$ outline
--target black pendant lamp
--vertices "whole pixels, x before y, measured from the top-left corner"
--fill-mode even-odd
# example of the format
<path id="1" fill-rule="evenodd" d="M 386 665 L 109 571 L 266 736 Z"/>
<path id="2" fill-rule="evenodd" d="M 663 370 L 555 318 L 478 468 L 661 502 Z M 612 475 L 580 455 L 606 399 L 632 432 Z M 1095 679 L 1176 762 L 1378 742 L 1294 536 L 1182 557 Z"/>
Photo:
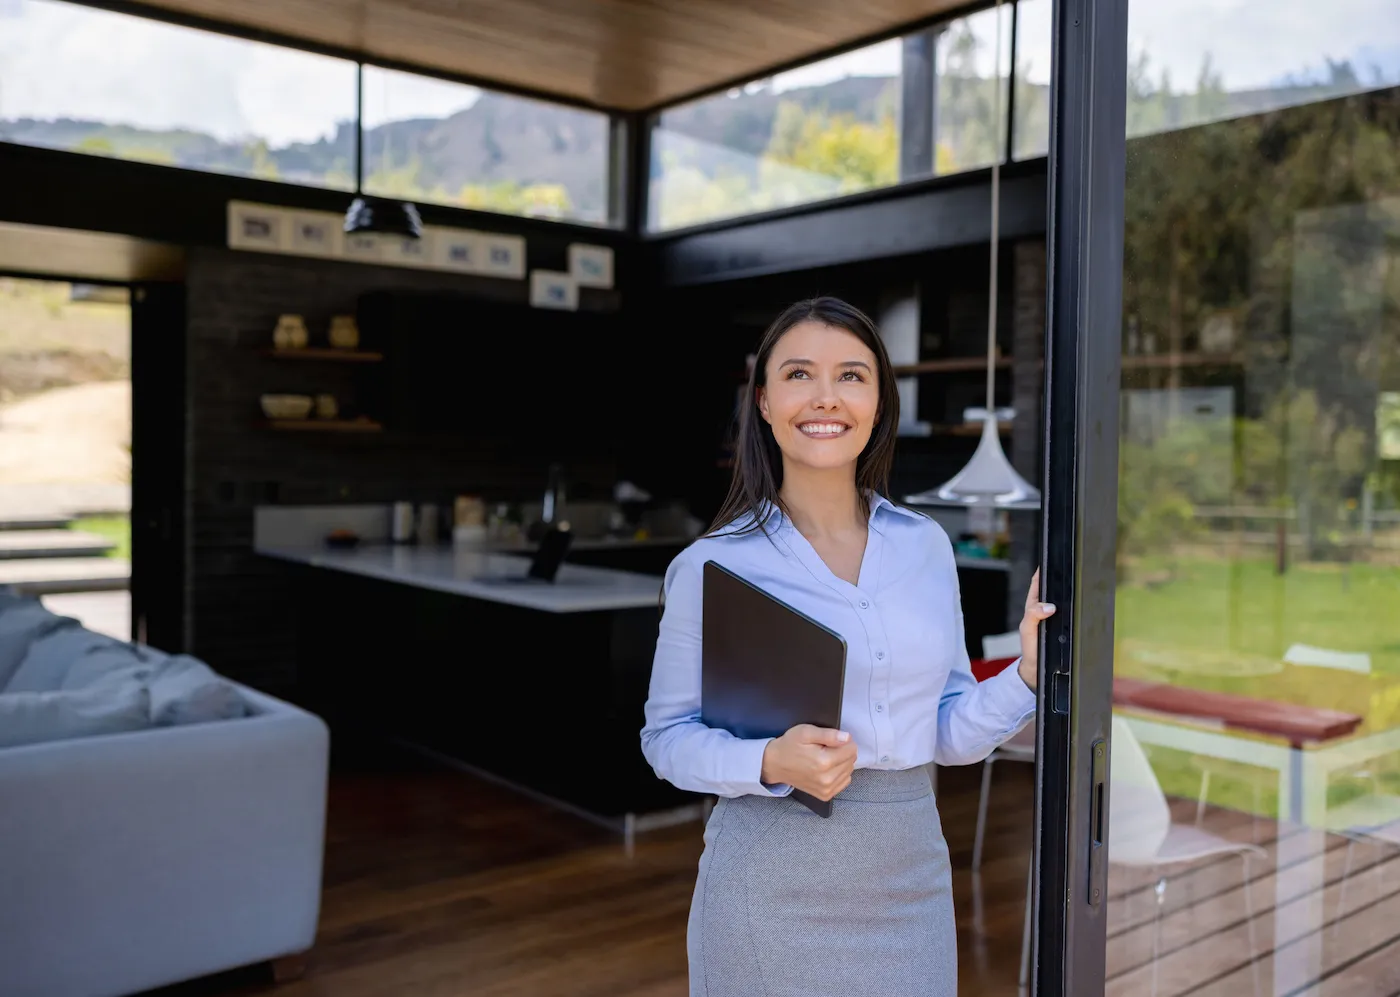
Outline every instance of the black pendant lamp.
<path id="1" fill-rule="evenodd" d="M 408 239 L 422 238 L 422 221 L 416 206 L 410 202 L 367 196 L 363 193 L 363 169 L 364 155 L 363 132 L 363 107 L 364 67 L 362 63 L 357 66 L 357 82 L 355 128 L 356 196 L 347 210 L 343 227 L 346 234 L 381 234 Z"/>

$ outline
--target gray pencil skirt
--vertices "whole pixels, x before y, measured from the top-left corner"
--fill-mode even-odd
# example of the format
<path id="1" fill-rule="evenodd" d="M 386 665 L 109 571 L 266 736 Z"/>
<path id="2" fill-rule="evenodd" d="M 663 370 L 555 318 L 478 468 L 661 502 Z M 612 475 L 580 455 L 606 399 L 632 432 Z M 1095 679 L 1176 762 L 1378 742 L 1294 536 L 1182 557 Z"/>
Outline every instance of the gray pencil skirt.
<path id="1" fill-rule="evenodd" d="M 690 997 L 957 997 L 956 942 L 948 853 L 926 769 L 918 768 L 899 772 L 856 770 L 851 785 L 835 799 L 832 817 L 823 820 L 797 801 L 750 796 L 720 800 L 708 821 L 688 926 Z"/>

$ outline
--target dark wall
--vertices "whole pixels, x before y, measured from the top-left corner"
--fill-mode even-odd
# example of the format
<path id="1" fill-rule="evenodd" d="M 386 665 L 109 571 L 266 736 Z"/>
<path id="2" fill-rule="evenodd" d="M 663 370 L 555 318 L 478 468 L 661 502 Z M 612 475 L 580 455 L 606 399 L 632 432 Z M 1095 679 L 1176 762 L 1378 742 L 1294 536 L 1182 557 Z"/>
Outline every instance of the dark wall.
<path id="1" fill-rule="evenodd" d="M 544 491 L 549 458 L 564 462 L 579 498 L 611 488 L 618 433 L 587 433 L 570 426 L 521 448 L 518 413 L 502 407 L 498 392 L 482 404 L 473 385 L 505 383 L 524 410 L 550 389 L 534 372 L 553 360 L 546 341 L 571 337 L 594 344 L 589 365 L 569 368 L 585 382 L 620 363 L 630 338 L 611 292 L 590 292 L 579 315 L 529 309 L 521 282 L 209 249 L 190 252 L 187 273 L 189 416 L 187 638 L 193 651 L 236 678 L 277 691 L 294 681 L 293 621 L 303 602 L 278 566 L 251 554 L 253 507 L 262 502 L 309 503 L 417 501 L 448 502 L 458 492 L 505 500 L 535 499 Z M 471 350 L 455 349 L 447 364 L 460 388 L 451 408 L 477 417 L 441 427 L 402 420 L 404 397 L 393 385 L 412 384 L 418 364 L 425 383 L 442 383 L 434 352 L 397 353 L 393 338 L 376 343 L 389 355 L 384 364 L 325 364 L 263 356 L 279 313 L 304 314 L 314 338 L 323 335 L 331 315 L 355 312 L 361 297 L 383 292 L 456 304 L 439 313 L 461 343 L 479 335 L 491 343 L 481 364 L 470 363 Z M 273 431 L 260 427 L 259 396 L 266 392 L 313 393 L 334 392 L 351 409 L 357 403 L 389 427 L 378 434 Z M 473 320 L 479 313 L 491 316 L 485 327 Z"/>

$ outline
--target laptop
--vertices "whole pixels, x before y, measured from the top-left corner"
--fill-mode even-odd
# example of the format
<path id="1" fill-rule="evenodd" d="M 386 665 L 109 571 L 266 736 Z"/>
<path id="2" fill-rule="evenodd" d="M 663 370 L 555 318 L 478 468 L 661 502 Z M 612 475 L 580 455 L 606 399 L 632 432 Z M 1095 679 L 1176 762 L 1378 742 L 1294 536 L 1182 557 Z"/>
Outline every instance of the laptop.
<path id="1" fill-rule="evenodd" d="M 555 527 L 550 529 L 542 538 L 525 573 L 521 575 L 499 575 L 481 576 L 475 580 L 490 584 L 553 584 L 559 569 L 564 561 L 571 546 L 573 537 L 568 530 Z"/>
<path id="2" fill-rule="evenodd" d="M 702 651 L 702 691 L 701 720 L 708 726 L 725 729 L 742 738 L 775 738 L 800 722 L 838 730 L 840 726 L 846 663 L 847 645 L 841 635 L 784 603 L 717 562 L 706 561 L 703 570 Z M 823 818 L 832 813 L 832 804 L 794 789 L 793 796 Z"/>

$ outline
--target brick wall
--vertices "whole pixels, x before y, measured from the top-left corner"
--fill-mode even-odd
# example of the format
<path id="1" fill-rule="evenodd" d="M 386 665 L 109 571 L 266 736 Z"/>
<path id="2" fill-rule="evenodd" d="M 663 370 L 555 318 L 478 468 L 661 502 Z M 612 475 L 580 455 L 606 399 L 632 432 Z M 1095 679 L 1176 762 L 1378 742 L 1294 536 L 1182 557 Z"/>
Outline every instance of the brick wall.
<path id="1" fill-rule="evenodd" d="M 365 392 L 379 365 L 328 364 L 263 357 L 279 313 L 304 314 L 314 337 L 323 334 L 331 314 L 354 313 L 358 295 L 376 289 L 455 292 L 494 301 L 525 303 L 527 283 L 326 261 L 198 248 L 189 253 L 187 271 L 188 376 L 186 646 L 230 676 L 274 692 L 288 690 L 295 680 L 294 624 L 303 600 L 283 567 L 251 554 L 253 507 L 260 503 L 388 502 L 399 499 L 447 502 L 457 493 L 474 493 L 505 500 L 537 498 L 546 483 L 546 467 L 536 461 L 513 460 L 495 445 L 490 431 L 446 437 L 387 432 L 380 434 L 275 432 L 259 427 L 258 397 L 264 392 L 333 393 L 348 401 Z M 560 453 L 572 480 L 607 487 L 612 481 L 612 456 L 604 449 L 564 441 Z M 580 306 L 591 311 L 617 311 L 617 292 L 589 290 Z M 528 336 L 521 335 L 521 351 L 528 351 Z"/>
<path id="2" fill-rule="evenodd" d="M 1037 488 L 1041 487 L 1041 431 L 1043 411 L 1043 356 L 1046 316 L 1046 260 L 1044 243 L 1039 240 L 1018 242 L 1014 248 L 1014 282 L 1012 372 L 1012 402 L 1016 415 L 1012 427 L 1010 460 L 1019 474 Z M 1039 512 L 1011 512 L 1012 564 L 1009 582 L 1008 629 L 1018 627 L 1023 611 L 1025 593 L 1040 555 Z"/>

